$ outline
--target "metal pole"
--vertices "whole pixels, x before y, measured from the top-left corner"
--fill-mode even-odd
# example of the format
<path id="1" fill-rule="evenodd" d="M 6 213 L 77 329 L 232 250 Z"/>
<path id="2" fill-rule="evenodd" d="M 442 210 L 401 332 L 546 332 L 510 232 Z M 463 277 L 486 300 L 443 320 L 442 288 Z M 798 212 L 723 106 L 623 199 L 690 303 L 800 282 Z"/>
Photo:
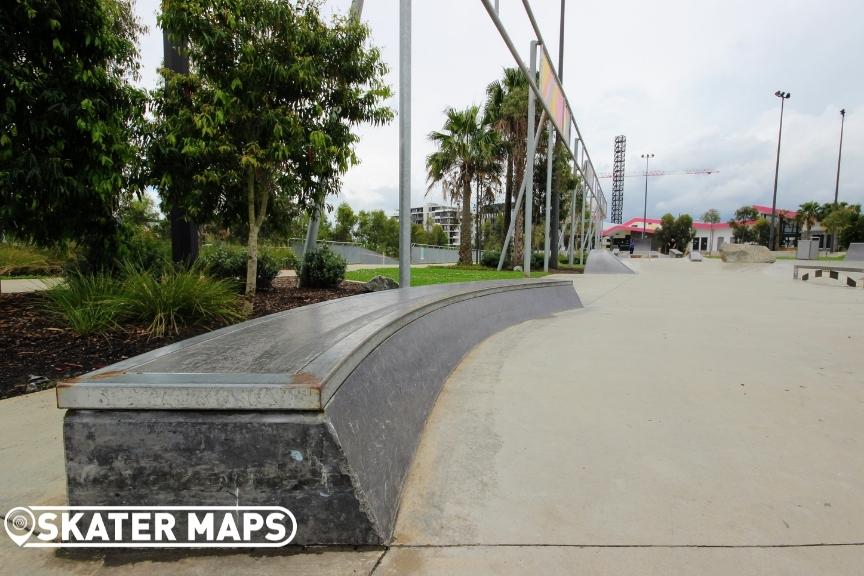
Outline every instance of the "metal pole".
<path id="1" fill-rule="evenodd" d="M 310 214 L 310 220 L 307 229 L 307 233 L 304 245 L 304 254 L 311 250 L 315 249 L 319 232 L 321 215 L 323 214 L 325 206 L 325 199 L 322 195 L 322 197 Z M 360 18 L 362 14 L 363 8 L 364 0 L 352 0 L 352 4 L 349 13 L 353 17 Z"/>
<path id="2" fill-rule="evenodd" d="M 561 217 L 560 213 L 561 195 L 560 180 L 551 192 L 551 208 L 547 208 L 547 221 L 552 230 L 547 234 L 551 247 L 551 251 L 545 259 L 548 273 L 549 261 L 551 258 L 551 268 L 558 269 L 558 255 L 560 250 L 559 246 L 561 241 L 560 224 Z M 559 39 L 558 72 L 559 79 L 563 82 L 564 33 L 565 4 L 565 0 L 561 0 L 561 8 L 559 24 Z M 555 150 L 555 137 L 553 132 L 552 150 Z M 570 145 L 568 142 L 563 142 L 564 146 Z M 554 153 L 549 156 L 554 158 Z M 547 197 L 550 193 L 547 189 Z"/>
<path id="3" fill-rule="evenodd" d="M 769 234 L 769 250 L 775 250 L 775 233 L 776 211 L 776 202 L 778 183 L 780 151 L 781 147 L 783 118 L 785 100 L 790 96 L 786 93 L 778 91 L 774 94 L 781 99 L 781 104 L 780 125 L 778 135 L 777 155 L 776 157 L 774 183 L 772 202 L 771 219 L 771 224 Z"/>
<path id="4" fill-rule="evenodd" d="M 846 112 L 843 108 L 840 112 L 841 114 L 841 131 L 837 166 L 837 170 L 835 186 L 835 192 L 834 203 L 835 207 L 838 205 L 839 189 L 840 171 L 841 167 L 842 151 Z"/>
<path id="5" fill-rule="evenodd" d="M 841 131 L 838 155 L 837 171 L 835 185 L 834 207 L 837 208 L 839 195 L 839 185 L 841 165 L 843 140 L 845 121 L 845 109 L 841 109 Z M 833 234 L 831 240 L 831 250 L 836 252 L 838 243 L 836 234 Z"/>
<path id="6" fill-rule="evenodd" d="M 533 174 L 535 155 L 535 146 L 533 140 L 529 140 L 529 145 L 526 156 L 526 188 L 524 233 L 523 264 L 523 273 L 526 277 L 530 277 L 530 268 L 532 253 L 532 240 L 533 200 Z M 536 97 L 533 90 L 529 90 L 528 109 L 528 123 L 527 134 L 533 134 L 535 127 L 535 103 Z M 536 61 L 538 42 L 532 41 L 530 47 L 530 74 L 529 79 L 533 82 L 536 76 Z"/>
<path id="7" fill-rule="evenodd" d="M 570 208 L 570 220 L 568 260 L 569 265 L 572 266 L 574 262 L 575 217 L 576 187 L 571 191 Z M 577 156 L 577 152 L 574 152 L 574 173 L 576 168 L 576 163 L 575 159 Z M 575 144 L 578 148 L 578 139 Z"/>
<path id="8" fill-rule="evenodd" d="M 645 184 L 644 200 L 643 211 L 643 224 L 642 239 L 646 238 L 647 234 L 647 206 L 648 184 L 648 172 L 649 160 L 653 155 L 646 154 L 644 157 L 646 161 Z"/>
<path id="9" fill-rule="evenodd" d="M 550 120 L 547 124 L 548 135 L 547 148 L 547 164 L 546 185 L 544 243 L 544 272 L 549 272 L 549 262 L 551 257 L 550 250 L 550 232 L 552 201 L 553 153 L 554 155 L 555 137 L 554 128 Z"/>
<path id="10" fill-rule="evenodd" d="M 504 260 L 508 250 L 510 241 L 511 241 L 515 232 L 515 226 L 516 216 L 520 211 L 525 191 L 527 180 L 523 173 L 523 179 L 520 185 L 516 201 L 513 206 L 510 224 L 502 246 L 501 254 L 499 258 L 498 271 L 502 270 Z M 542 131 L 538 126 L 534 136 L 534 143 L 535 149 L 539 141 Z M 539 126 L 542 126 L 546 117 L 545 109 L 541 114 Z"/>
<path id="11" fill-rule="evenodd" d="M 399 263 L 400 288 L 410 288 L 411 274 L 410 264 L 411 228 L 410 214 L 411 194 L 411 37 L 411 0 L 400 0 L 400 12 L 399 113 L 399 178 L 400 182 L 399 197 L 400 214 Z"/>

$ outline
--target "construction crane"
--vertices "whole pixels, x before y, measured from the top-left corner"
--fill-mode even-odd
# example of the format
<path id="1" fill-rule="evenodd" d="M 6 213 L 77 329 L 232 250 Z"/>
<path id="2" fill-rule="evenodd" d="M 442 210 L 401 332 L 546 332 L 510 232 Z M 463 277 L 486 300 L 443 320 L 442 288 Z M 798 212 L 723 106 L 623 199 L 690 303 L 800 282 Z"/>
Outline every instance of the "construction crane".
<path id="1" fill-rule="evenodd" d="M 647 176 L 651 177 L 658 176 L 700 175 L 710 175 L 719 173 L 719 170 L 715 169 L 697 169 L 693 170 L 674 171 L 652 170 L 648 170 Z M 642 172 L 627 173 L 622 177 L 629 178 L 636 177 L 645 178 L 647 172 Z M 613 172 L 603 173 L 598 175 L 598 178 L 613 178 Z"/>

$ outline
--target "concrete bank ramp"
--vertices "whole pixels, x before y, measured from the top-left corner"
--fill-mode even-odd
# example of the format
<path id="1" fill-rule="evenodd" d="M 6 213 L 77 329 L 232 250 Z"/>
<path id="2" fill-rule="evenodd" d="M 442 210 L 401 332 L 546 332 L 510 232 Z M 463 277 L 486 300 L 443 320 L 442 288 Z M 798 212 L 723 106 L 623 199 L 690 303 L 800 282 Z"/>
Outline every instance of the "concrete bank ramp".
<path id="1" fill-rule="evenodd" d="M 584 271 L 587 274 L 635 274 L 635 271 L 628 266 L 620 259 L 604 249 L 592 249 L 589 253 Z"/>
<path id="2" fill-rule="evenodd" d="M 849 261 L 864 262 L 864 243 L 851 243 L 848 248 L 847 253 L 844 260 Z"/>
<path id="3" fill-rule="evenodd" d="M 521 322 L 582 306 L 570 280 L 518 280 L 441 285 L 384 291 L 324 302 L 255 319 L 161 348 L 64 383 L 57 386 L 58 406 L 65 409 L 64 437 L 69 505 L 284 506 L 297 517 L 295 544 L 378 545 L 390 542 L 403 485 L 428 416 L 446 379 L 468 351 L 494 333 Z"/>

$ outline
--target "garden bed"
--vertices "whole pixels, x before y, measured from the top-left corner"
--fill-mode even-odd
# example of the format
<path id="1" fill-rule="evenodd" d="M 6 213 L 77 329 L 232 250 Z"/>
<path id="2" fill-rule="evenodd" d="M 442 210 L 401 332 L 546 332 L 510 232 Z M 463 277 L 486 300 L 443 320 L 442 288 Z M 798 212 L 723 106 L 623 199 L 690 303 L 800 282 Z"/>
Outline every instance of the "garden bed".
<path id="1" fill-rule="evenodd" d="M 184 330 L 180 335 L 162 338 L 149 338 L 143 327 L 127 326 L 122 330 L 104 335 L 95 334 L 84 336 L 78 335 L 59 319 L 44 310 L 38 293 L 0 295 L 0 393 L 0 398 L 7 398 L 52 387 L 56 380 L 80 375 L 110 364 L 213 329 L 220 326 L 201 326 Z M 360 284 L 345 282 L 335 289 L 301 289 L 296 287 L 296 278 L 276 278 L 273 289 L 256 295 L 252 317 L 257 317 L 310 304 L 361 293 L 365 290 Z"/>

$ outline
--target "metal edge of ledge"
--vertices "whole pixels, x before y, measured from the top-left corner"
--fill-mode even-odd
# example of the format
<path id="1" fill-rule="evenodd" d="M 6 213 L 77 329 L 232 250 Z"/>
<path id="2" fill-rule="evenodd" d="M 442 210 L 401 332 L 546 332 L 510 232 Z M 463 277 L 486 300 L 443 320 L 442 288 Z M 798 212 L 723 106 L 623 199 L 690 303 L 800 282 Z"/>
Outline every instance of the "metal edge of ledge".
<path id="1" fill-rule="evenodd" d="M 57 406 L 61 409 L 178 410 L 268 410 L 321 411 L 355 368 L 385 340 L 415 320 L 455 303 L 509 291 L 543 288 L 573 286 L 571 280 L 557 279 L 538 279 L 493 285 L 450 294 L 432 295 L 414 302 L 406 309 L 396 309 L 383 315 L 325 348 L 295 374 L 233 373 L 138 373 L 127 370 L 198 344 L 277 319 L 298 309 L 288 310 L 219 329 L 136 356 L 71 380 L 61 382 L 56 386 Z M 303 307 L 309 309 L 339 303 L 340 298 Z"/>

